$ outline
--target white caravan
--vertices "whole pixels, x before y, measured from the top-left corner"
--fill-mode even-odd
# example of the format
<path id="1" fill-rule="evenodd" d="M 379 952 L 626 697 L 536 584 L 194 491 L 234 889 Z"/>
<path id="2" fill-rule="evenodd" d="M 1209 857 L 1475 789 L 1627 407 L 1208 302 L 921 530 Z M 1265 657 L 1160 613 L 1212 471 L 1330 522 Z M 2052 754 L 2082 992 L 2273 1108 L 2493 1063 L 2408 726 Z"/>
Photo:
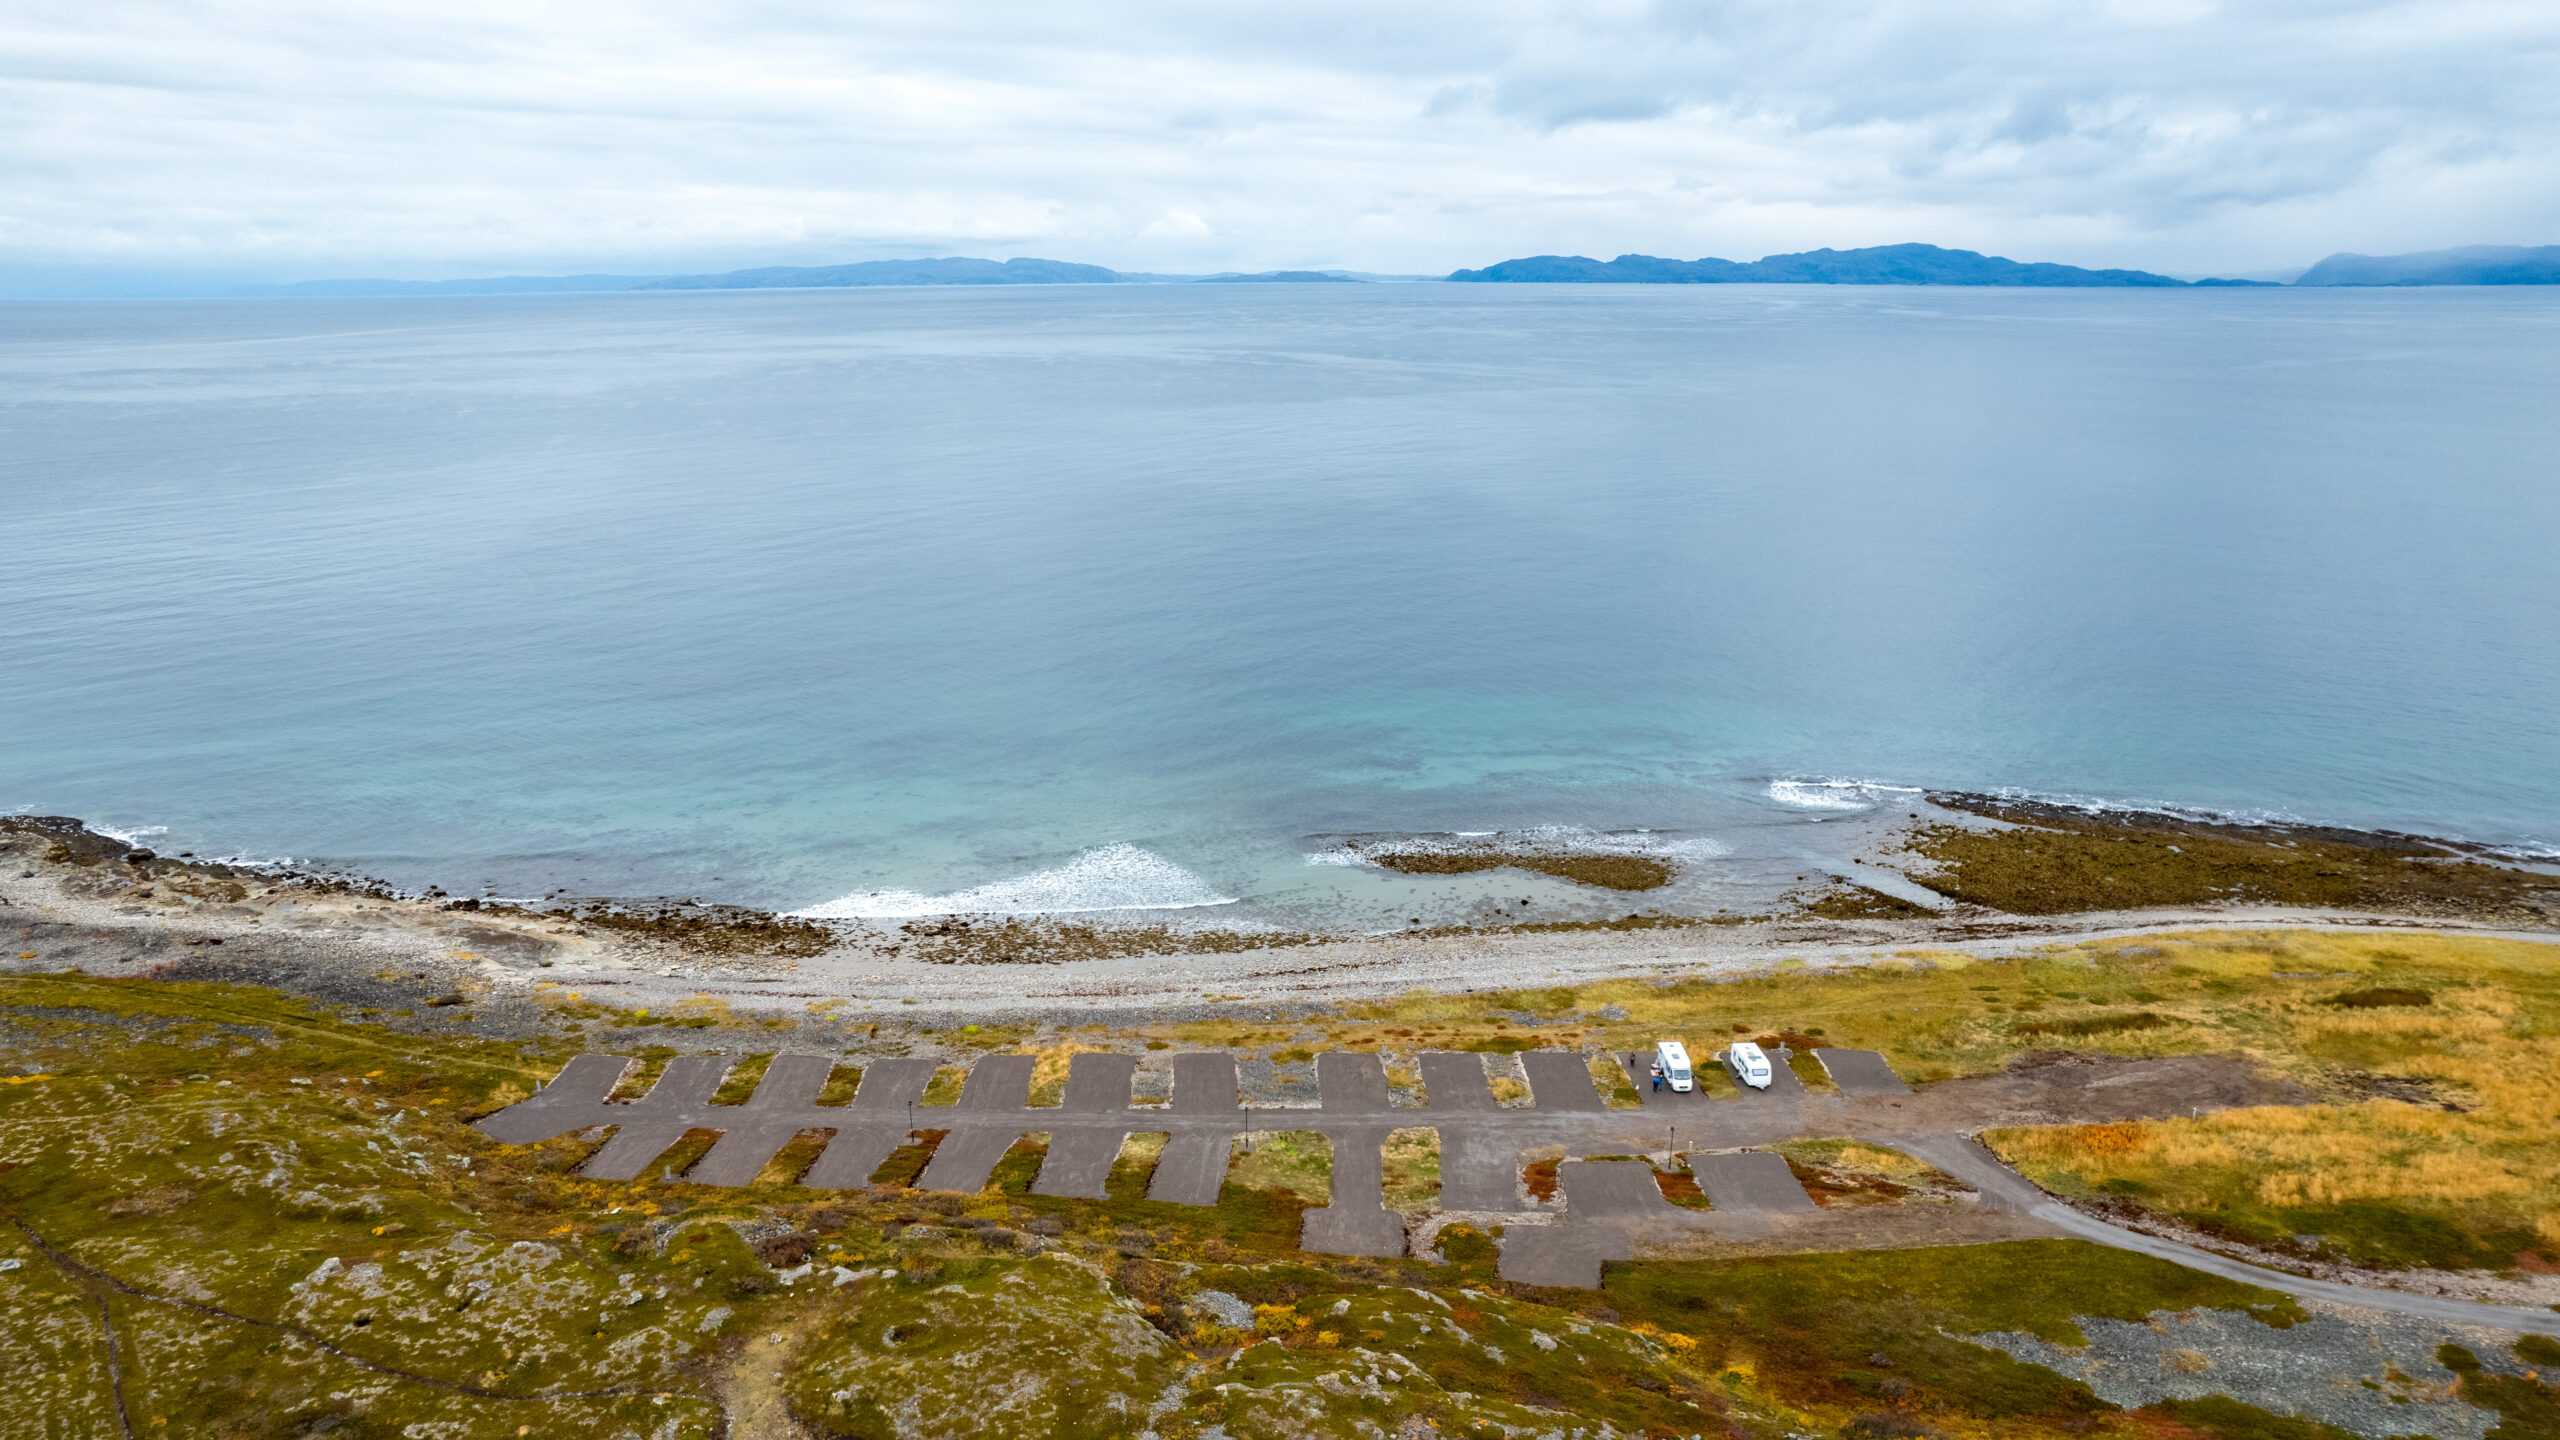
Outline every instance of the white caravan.
<path id="1" fill-rule="evenodd" d="M 1750 1041 L 1732 1042 L 1726 1054 L 1727 1063 L 1737 1081 L 1751 1088 L 1765 1090 L 1772 1084 L 1773 1073 L 1770 1059 L 1760 1046 Z"/>
<path id="2" fill-rule="evenodd" d="M 1654 1061 L 1672 1090 L 1682 1093 L 1690 1093 L 1694 1087 L 1694 1078 L 1690 1060 L 1684 1046 L 1676 1040 L 1665 1040 L 1658 1043 Z"/>

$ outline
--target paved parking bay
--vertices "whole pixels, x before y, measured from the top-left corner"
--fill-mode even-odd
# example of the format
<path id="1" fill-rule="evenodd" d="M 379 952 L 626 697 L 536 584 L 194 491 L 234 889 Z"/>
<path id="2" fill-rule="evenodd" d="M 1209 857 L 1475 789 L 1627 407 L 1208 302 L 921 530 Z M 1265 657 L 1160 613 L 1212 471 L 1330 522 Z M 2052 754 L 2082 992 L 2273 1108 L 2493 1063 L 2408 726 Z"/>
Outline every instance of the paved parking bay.
<path id="1" fill-rule="evenodd" d="M 800 1182 L 811 1188 L 854 1188 L 868 1185 L 871 1177 L 909 1133 L 902 1126 L 876 1125 L 847 1127 L 839 1130 Z"/>
<path id="2" fill-rule="evenodd" d="M 1483 1127 L 1447 1127 L 1442 1136 L 1440 1209 L 1465 1212 L 1513 1211 L 1522 1208 L 1521 1187 L 1520 1138 L 1515 1132 Z"/>
<path id="3" fill-rule="evenodd" d="M 1205 1207 L 1217 1203 L 1237 1133 L 1257 1128 L 1321 1131 L 1334 1147 L 1332 1205 L 1305 1212 L 1301 1244 L 1313 1251 L 1386 1257 L 1404 1253 L 1403 1217 L 1383 1207 L 1383 1143 L 1394 1129 L 1424 1125 L 1441 1135 L 1444 1208 L 1509 1212 L 1498 1273 L 1527 1284 L 1595 1286 L 1605 1261 L 1629 1258 L 1639 1234 L 1780 1225 L 1815 1208 L 1778 1155 L 1760 1150 L 1694 1155 L 1692 1165 L 1713 1209 L 1703 1213 L 1669 1206 L 1644 1162 L 1569 1162 L 1559 1167 L 1565 1211 L 1526 1216 L 1517 1192 L 1519 1153 L 1530 1145 L 1622 1149 L 1668 1121 L 1692 1144 L 1764 1145 L 1800 1132 L 1862 1136 L 1933 1162 L 1977 1187 L 1985 1209 L 2027 1213 L 2069 1232 L 2288 1293 L 2439 1319 L 2553 1334 L 2560 1322 L 2548 1313 L 2305 1280 L 2123 1230 L 2056 1204 L 1964 1136 L 2007 1104 L 1996 1091 L 1925 1122 L 1891 1098 L 1911 1093 L 1877 1053 L 1844 1049 L 1814 1052 L 1842 1094 L 1812 1097 L 1782 1062 L 1771 1091 L 1728 1100 L 1647 1090 L 1643 1055 L 1621 1056 L 1645 1103 L 1642 1112 L 1605 1107 L 1579 1051 L 1524 1052 L 1533 1104 L 1508 1108 L 1493 1104 L 1480 1055 L 1440 1052 L 1427 1056 L 1425 1106 L 1394 1106 L 1378 1054 L 1318 1054 L 1319 1107 L 1244 1109 L 1231 1054 L 1201 1051 L 1174 1056 L 1174 1102 L 1162 1108 L 1128 1104 L 1136 1056 L 1075 1056 L 1060 1106 L 1028 1106 L 1033 1056 L 989 1055 L 974 1066 L 956 1105 L 918 1106 L 939 1065 L 930 1057 L 873 1061 L 847 1105 L 814 1104 L 835 1062 L 822 1056 L 778 1056 L 746 1104 L 710 1104 L 735 1061 L 725 1056 L 676 1056 L 639 1101 L 609 1099 L 634 1062 L 623 1056 L 579 1055 L 535 1096 L 475 1122 L 493 1140 L 523 1145 L 594 1128 L 612 1132 L 580 1172 L 595 1179 L 634 1180 L 692 1131 L 709 1130 L 722 1137 L 685 1179 L 704 1184 L 747 1184 L 794 1135 L 816 1131 L 832 1137 L 799 1183 L 816 1188 L 863 1187 L 914 1126 L 946 1132 L 918 1186 L 976 1192 L 1006 1151 L 1024 1132 L 1049 1132 L 1052 1145 L 1032 1188 L 1039 1194 L 1098 1196 L 1128 1132 L 1167 1133 L 1148 1198 Z M 1942 1112 L 1961 1080 L 1934 1094 Z M 2086 1107 L 2091 1119 L 2104 1118 L 2111 1100 Z"/>
<path id="4" fill-rule="evenodd" d="M 1906 1095 L 1910 1089 L 1891 1068 L 1883 1055 L 1874 1051 L 1822 1048 L 1812 1052 L 1835 1085 L 1846 1095 Z"/>
<path id="5" fill-rule="evenodd" d="M 1171 1107 L 1178 1114 L 1231 1114 L 1241 1108 L 1234 1057 L 1226 1052 L 1195 1052 L 1176 1055 L 1173 1064 L 1174 1079 Z"/>
<path id="6" fill-rule="evenodd" d="M 1490 1090 L 1481 1055 L 1462 1052 L 1426 1052 L 1417 1057 L 1428 1106 L 1431 1110 L 1489 1112 L 1499 1109 Z"/>
<path id="7" fill-rule="evenodd" d="M 1137 1064 L 1136 1056 L 1082 1052 L 1071 1057 L 1069 1076 L 1059 1108 L 1070 1113 L 1107 1113 L 1126 1109 L 1130 1106 L 1132 1080 Z"/>
<path id="8" fill-rule="evenodd" d="M 1034 1194 L 1095 1199 L 1105 1198 L 1105 1183 L 1129 1132 L 1116 1126 L 1108 1129 L 1078 1128 L 1053 1130 L 1046 1158 L 1032 1188 Z"/>
<path id="9" fill-rule="evenodd" d="M 1577 1051 L 1529 1051 L 1518 1056 L 1528 1077 L 1534 1106 L 1541 1110 L 1578 1113 L 1603 1113 L 1606 1109 L 1586 1058 Z"/>
<path id="10" fill-rule="evenodd" d="M 1689 1166 L 1714 1210 L 1771 1213 L 1802 1213 L 1817 1208 L 1791 1172 L 1783 1156 L 1764 1150 L 1729 1154 L 1690 1155 Z"/>
<path id="11" fill-rule="evenodd" d="M 1188 1130 L 1172 1134 L 1158 1161 L 1147 1196 L 1152 1201 L 1203 1206 L 1215 1205 L 1229 1165 L 1236 1130 Z"/>
<path id="12" fill-rule="evenodd" d="M 1678 1218 L 1681 1213 L 1662 1196 L 1652 1165 L 1641 1161 L 1575 1161 L 1558 1166 L 1559 1183 L 1565 1190 L 1569 1211 L 1587 1220 L 1649 1220 Z"/>
<path id="13" fill-rule="evenodd" d="M 856 1112 L 883 1114 L 902 1111 L 908 1104 L 921 1100 L 939 1067 L 938 1061 L 927 1058 L 900 1058 L 877 1061 L 865 1069 L 850 1106 Z"/>

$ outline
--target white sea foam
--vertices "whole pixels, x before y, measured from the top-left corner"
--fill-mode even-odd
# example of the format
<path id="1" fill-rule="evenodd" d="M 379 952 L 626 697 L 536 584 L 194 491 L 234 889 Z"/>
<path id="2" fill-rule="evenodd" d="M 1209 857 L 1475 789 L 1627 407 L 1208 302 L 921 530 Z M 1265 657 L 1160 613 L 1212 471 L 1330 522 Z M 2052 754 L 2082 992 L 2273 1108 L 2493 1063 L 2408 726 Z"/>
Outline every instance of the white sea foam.
<path id="1" fill-rule="evenodd" d="M 1765 792 L 1772 801 L 1800 809 L 1834 812 L 1851 812 L 1868 810 L 1886 802 L 1886 797 L 1921 793 L 1918 787 L 1897 786 L 1871 781 L 1821 777 L 1777 780 L 1769 784 Z"/>
<path id="2" fill-rule="evenodd" d="M 1107 911 L 1187 909 L 1234 904 L 1237 898 L 1220 894 L 1193 872 L 1132 844 L 1117 843 L 1090 850 L 1063 866 L 943 895 L 894 890 L 859 893 L 792 913 L 795 919 L 889 919 L 961 914 L 1034 915 Z"/>
<path id="3" fill-rule="evenodd" d="M 88 828 L 96 833 L 104 835 L 130 847 L 141 848 L 147 839 L 168 834 L 168 826 L 139 826 L 128 829 L 115 827 L 99 823 L 90 823 Z"/>
<path id="4" fill-rule="evenodd" d="M 2121 800 L 2075 792 L 2040 791 L 2023 787 L 2003 786 L 1988 792 L 1997 798 L 2046 804 L 2079 810 L 2091 814 L 2150 814 L 2179 819 L 2245 825 L 2288 826 L 2318 823 L 2294 811 L 2269 808 L 2215 810 L 2155 800 Z"/>

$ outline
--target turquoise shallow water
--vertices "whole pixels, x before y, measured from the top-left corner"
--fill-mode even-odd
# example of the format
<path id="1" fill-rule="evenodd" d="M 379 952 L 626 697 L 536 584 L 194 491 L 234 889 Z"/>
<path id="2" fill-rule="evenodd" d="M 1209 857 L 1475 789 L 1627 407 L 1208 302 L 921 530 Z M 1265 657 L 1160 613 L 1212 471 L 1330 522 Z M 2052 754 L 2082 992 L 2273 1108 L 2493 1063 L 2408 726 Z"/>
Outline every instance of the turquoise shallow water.
<path id="1" fill-rule="evenodd" d="M 2048 292 L 1828 287 L 1088 286 L 1080 287 L 382 301 L 0 306 L 0 805 L 80 815 L 200 852 L 311 858 L 459 891 L 664 894 L 887 913 L 946 905 L 1207 904 L 1223 917 L 1364 925 L 1489 894 L 1308 861 L 1350 837 L 1534 827 L 1645 828 L 1695 861 L 1680 904 L 1739 899 L 1898 795 L 1786 783 L 1826 777 L 2170 803 L 2550 846 L 2560 826 L 2560 295 L 2528 291 Z"/>

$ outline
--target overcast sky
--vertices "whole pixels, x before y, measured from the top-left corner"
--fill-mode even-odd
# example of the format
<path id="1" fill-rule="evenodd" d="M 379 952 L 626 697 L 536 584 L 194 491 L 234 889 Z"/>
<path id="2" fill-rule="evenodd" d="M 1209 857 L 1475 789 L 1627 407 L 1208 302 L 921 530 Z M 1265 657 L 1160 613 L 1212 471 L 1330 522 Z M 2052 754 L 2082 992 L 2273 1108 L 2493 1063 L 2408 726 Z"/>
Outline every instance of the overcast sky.
<path id="1" fill-rule="evenodd" d="M 933 254 L 1032 255 L 1164 271 L 1313 266 L 1432 272 L 1530 253 L 1724 255 L 1922 240 L 2033 259 L 2227 273 L 2301 265 L 2330 252 L 2560 242 L 2560 0 L 2041 3 L 2037 0 L 1681 0 L 962 3 L 449 0 L 404 6 L 348 0 L 17 0 L 0 13 L 0 262 L 243 271 L 275 276 L 703 269 Z"/>

